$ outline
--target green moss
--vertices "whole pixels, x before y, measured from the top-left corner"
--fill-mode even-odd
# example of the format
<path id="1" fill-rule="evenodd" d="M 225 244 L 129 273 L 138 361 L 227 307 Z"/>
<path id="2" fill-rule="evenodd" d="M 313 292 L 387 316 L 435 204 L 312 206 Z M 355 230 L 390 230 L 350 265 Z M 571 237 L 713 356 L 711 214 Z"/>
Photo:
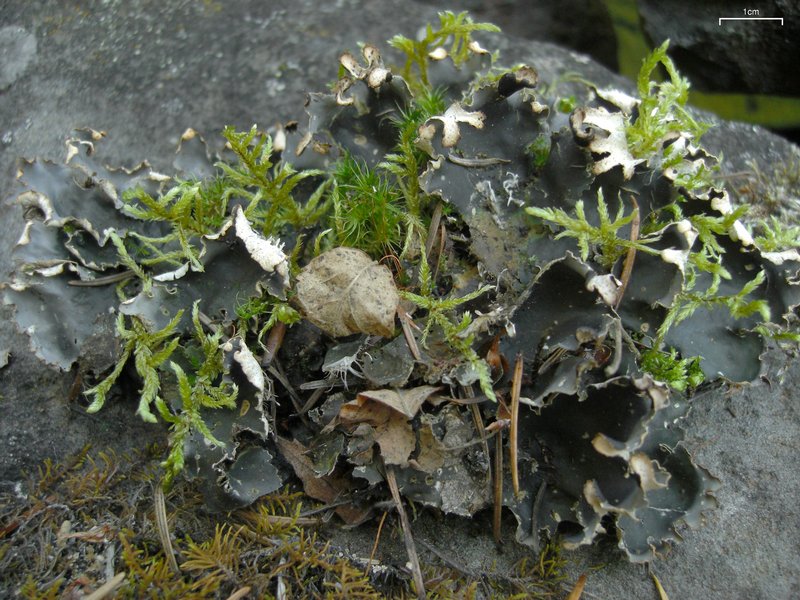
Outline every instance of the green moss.
<path id="1" fill-rule="evenodd" d="M 339 245 L 360 248 L 377 259 L 400 248 L 402 238 L 403 207 L 401 190 L 396 186 L 382 173 L 376 169 L 370 169 L 365 163 L 347 155 L 340 162 L 334 172 L 331 193 L 334 210 L 333 223 Z"/>
<path id="2" fill-rule="evenodd" d="M 129 358 L 133 357 L 136 370 L 143 382 L 137 414 L 145 421 L 156 422 L 156 417 L 149 408 L 156 401 L 160 387 L 160 382 L 157 369 L 170 358 L 180 342 L 180 337 L 175 333 L 183 314 L 181 309 L 163 329 L 151 333 L 141 319 L 135 317 L 129 318 L 130 330 L 126 325 L 126 317 L 120 313 L 117 320 L 117 332 L 125 344 L 115 367 L 107 377 L 86 392 L 87 396 L 93 396 L 93 400 L 87 410 L 91 413 L 97 412 L 102 408 L 111 389 L 116 382 Z"/>
<path id="3" fill-rule="evenodd" d="M 655 349 L 649 349 L 641 354 L 640 368 L 644 371 L 651 374 L 654 378 L 667 384 L 676 391 L 685 392 L 697 387 L 706 379 L 700 366 L 701 357 L 680 358 L 676 350 L 671 348 L 668 352 Z"/>
<path id="4" fill-rule="evenodd" d="M 756 234 L 754 237 L 754 241 L 757 247 L 765 252 L 780 252 L 787 249 L 794 248 L 800 248 L 800 226 L 784 224 L 781 220 L 773 216 L 768 221 L 764 220 L 760 221 L 756 227 Z"/>
<path id="5" fill-rule="evenodd" d="M 461 297 L 440 298 L 434 294 L 433 283 L 425 254 L 423 250 L 419 265 L 420 295 L 406 290 L 401 292 L 400 296 L 427 311 L 425 327 L 422 332 L 421 343 L 425 344 L 428 337 L 435 327 L 441 331 L 445 340 L 471 367 L 476 373 L 481 389 L 488 399 L 496 402 L 489 367 L 485 360 L 481 359 L 473 347 L 474 335 L 467 333 L 473 319 L 468 312 L 463 313 L 460 318 L 453 318 L 452 313 L 461 305 L 477 298 L 492 289 L 492 286 L 484 286 Z"/>
<path id="6" fill-rule="evenodd" d="M 561 112 L 567 114 L 571 113 L 577 106 L 577 100 L 575 96 L 571 94 L 571 96 L 563 98 L 558 99 L 555 104 L 556 109 Z"/>
<path id="7" fill-rule="evenodd" d="M 400 72 L 415 93 L 429 86 L 428 71 L 430 52 L 439 47 L 448 46 L 448 53 L 457 67 L 465 63 L 471 53 L 469 46 L 472 41 L 472 34 L 477 31 L 500 32 L 499 28 L 489 23 L 474 23 L 466 12 L 455 13 L 448 11 L 439 13 L 439 25 L 436 30 L 431 24 L 427 25 L 424 36 L 416 41 L 401 35 L 394 36 L 388 43 L 405 54 L 405 63 Z"/>
<path id="8" fill-rule="evenodd" d="M 601 187 L 597 195 L 597 212 L 599 216 L 599 224 L 595 225 L 587 220 L 583 201 L 575 202 L 574 217 L 562 209 L 552 208 L 529 207 L 525 209 L 528 214 L 560 229 L 554 239 L 569 237 L 576 239 L 583 261 L 591 258 L 610 269 L 629 249 L 657 255 L 658 251 L 648 246 L 646 240 L 632 240 L 622 237 L 618 233 L 623 227 L 630 224 L 633 219 L 633 211 L 625 216 L 623 203 L 619 202 L 617 213 L 612 219 Z"/>
<path id="9" fill-rule="evenodd" d="M 679 74 L 667 53 L 669 39 L 647 57 L 643 63 L 637 78 L 637 88 L 640 101 L 635 117 L 627 117 L 625 131 L 630 152 L 636 158 L 647 160 L 650 165 L 665 170 L 679 165 L 684 159 L 683 149 L 676 144 L 667 144 L 671 137 L 679 135 L 688 135 L 696 145 L 710 124 L 695 120 L 686 109 L 690 83 Z M 705 189 L 713 186 L 713 173 L 709 172 L 703 161 L 696 161 L 680 173 L 675 183 L 690 190 Z M 659 83 L 653 79 L 654 72 L 659 65 L 664 67 L 669 79 Z"/>
<path id="10" fill-rule="evenodd" d="M 550 136 L 546 134 L 540 134 L 525 148 L 525 152 L 531 157 L 531 165 L 536 172 L 545 166 L 550 156 L 552 141 Z"/>

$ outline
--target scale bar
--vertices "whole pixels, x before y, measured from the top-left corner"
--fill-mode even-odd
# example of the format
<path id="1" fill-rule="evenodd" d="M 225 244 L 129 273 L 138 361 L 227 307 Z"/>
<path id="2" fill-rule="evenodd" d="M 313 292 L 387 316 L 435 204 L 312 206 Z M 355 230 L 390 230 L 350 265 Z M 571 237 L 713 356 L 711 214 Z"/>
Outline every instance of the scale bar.
<path id="1" fill-rule="evenodd" d="M 719 26 L 721 26 L 723 21 L 753 20 L 774 21 L 780 21 L 782 27 L 784 19 L 781 17 L 720 17 L 719 20 Z"/>

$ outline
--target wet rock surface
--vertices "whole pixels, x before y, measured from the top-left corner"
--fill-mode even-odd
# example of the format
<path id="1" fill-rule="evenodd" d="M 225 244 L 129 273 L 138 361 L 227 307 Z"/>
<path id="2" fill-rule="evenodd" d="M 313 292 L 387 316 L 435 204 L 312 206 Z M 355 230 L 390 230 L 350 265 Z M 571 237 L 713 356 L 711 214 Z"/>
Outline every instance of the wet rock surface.
<path id="1" fill-rule="evenodd" d="M 304 93 L 336 78 L 336 59 L 343 48 L 355 51 L 358 40 L 379 44 L 396 32 L 409 34 L 434 17 L 434 10 L 398 9 L 396 3 L 339 2 L 321 6 L 309 1 L 256 9 L 248 3 L 206 3 L 164 8 L 144 1 L 133 3 L 98 3 L 85 10 L 32 3 L 3 9 L 3 26 L 21 27 L 36 38 L 36 57 L 0 97 L 0 122 L 4 123 L 2 155 L 4 218 L 20 208 L 10 206 L 15 160 L 20 156 L 62 159 L 63 141 L 74 127 L 89 126 L 108 130 L 111 140 L 105 151 L 108 162 L 132 165 L 144 158 L 170 164 L 178 137 L 189 125 L 210 135 L 231 123 L 244 130 L 253 122 L 265 125 L 301 117 Z M 789 597 L 800 576 L 792 558 L 800 521 L 798 509 L 791 501 L 800 491 L 795 463 L 799 421 L 795 399 L 797 365 L 778 352 L 772 353 L 766 381 L 727 395 L 722 390 L 697 398 L 687 422 L 687 446 L 723 485 L 717 494 L 721 509 L 711 512 L 707 527 L 684 532 L 687 541 L 653 566 L 668 592 L 676 597 Z M 13 480 L 48 456 L 63 457 L 89 443 L 127 449 L 164 435 L 160 427 L 144 425 L 134 414 L 135 402 L 110 403 L 100 415 L 86 416 L 75 372 L 61 374 L 45 368 L 27 349 L 28 343 L 4 317 L 0 349 L 11 351 L 10 363 L 0 370 L 4 415 L 2 479 Z M 631 87 L 584 57 L 548 44 L 497 38 L 492 41 L 509 61 L 533 64 L 545 82 L 566 71 L 576 71 L 593 81 Z M 570 554 L 577 562 L 574 572 L 601 563 L 610 565 L 591 575 L 587 591 L 597 597 L 638 598 L 652 594 L 652 584 L 641 569 L 625 563 L 616 549 L 603 547 Z M 745 168 L 747 159 L 766 166 L 791 154 L 792 146 L 756 128 L 722 124 L 705 139 L 713 152 L 724 151 L 730 172 Z M 447 543 L 462 563 L 479 565 L 492 550 L 474 545 L 475 523 L 455 520 Z M 10 248 L 20 233 L 7 226 L 2 232 L 0 258 L 6 270 Z M 369 551 L 368 544 L 343 534 L 336 542 L 362 554 Z M 531 551 L 520 547 L 508 547 L 505 560 Z M 428 543 L 445 544 L 419 526 L 420 535 Z"/>

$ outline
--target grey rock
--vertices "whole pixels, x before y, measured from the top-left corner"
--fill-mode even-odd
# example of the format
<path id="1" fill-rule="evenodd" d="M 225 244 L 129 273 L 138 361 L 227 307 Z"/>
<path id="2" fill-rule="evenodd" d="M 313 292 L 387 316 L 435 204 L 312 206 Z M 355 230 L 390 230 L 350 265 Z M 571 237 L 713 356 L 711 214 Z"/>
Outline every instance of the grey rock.
<path id="1" fill-rule="evenodd" d="M 15 26 L 8 26 L 0 29 L 0 54 L 3 58 L 0 64 L 0 91 L 5 91 L 21 77 L 35 57 L 37 49 L 37 42 L 35 36 L 31 34 L 21 27 Z"/>

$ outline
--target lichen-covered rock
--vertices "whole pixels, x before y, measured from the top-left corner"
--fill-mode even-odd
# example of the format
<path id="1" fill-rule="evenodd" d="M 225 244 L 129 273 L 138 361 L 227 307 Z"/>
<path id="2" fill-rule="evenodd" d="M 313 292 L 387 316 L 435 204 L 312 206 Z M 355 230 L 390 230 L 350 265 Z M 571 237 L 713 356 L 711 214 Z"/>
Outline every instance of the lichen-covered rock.
<path id="1" fill-rule="evenodd" d="M 46 287 L 53 282 L 86 290 L 106 313 L 111 308 L 138 327 L 118 326 L 125 342 L 117 366 L 94 390 L 108 390 L 130 357 L 142 379 L 142 392 L 174 426 L 190 475 L 199 479 L 212 509 L 240 507 L 283 482 L 273 460 L 282 454 L 312 496 L 332 503 L 341 493 L 381 494 L 387 464 L 405 497 L 455 514 L 472 515 L 494 502 L 509 507 L 519 520 L 518 540 L 537 545 L 540 533 L 558 535 L 571 547 L 612 531 L 631 560 L 648 561 L 677 537 L 677 526 L 699 522 L 717 482 L 694 462 L 681 444 L 686 396 L 701 375 L 748 381 L 758 375 L 766 322 L 790 323 L 796 304 L 800 258 L 794 248 L 760 248 L 725 191 L 712 181 L 715 158 L 697 145 L 700 127 L 686 131 L 681 79 L 670 70 L 671 81 L 653 85 L 646 70 L 640 98 L 582 83 L 570 82 L 575 97 L 559 97 L 557 83 L 546 89 L 535 65 L 503 69 L 491 63 L 491 54 L 458 28 L 452 49 L 440 44 L 411 55 L 400 77 L 374 45 L 341 55 L 342 76 L 331 92 L 312 95 L 307 126 L 278 129 L 275 143 L 255 127 L 248 133 L 225 132 L 229 152 L 212 167 L 198 135 L 184 134 L 185 159 L 176 168 L 203 181 L 167 180 L 141 166 L 130 173 L 105 168 L 92 157 L 97 134 L 77 138 L 70 152 L 75 167 L 53 168 L 20 200 L 33 208 L 18 251 L 19 265 L 4 297 L 21 307 L 16 316 L 41 348 L 55 347 L 53 361 L 65 368 L 81 353 L 87 316 L 65 315 L 72 334 L 65 349 L 55 344 L 61 332 L 36 327 L 25 299 L 47 290 L 44 313 L 57 294 Z M 403 244 L 379 246 L 386 256 L 343 246 L 330 223 L 338 165 L 347 160 L 384 174 L 403 203 Z M 185 400 L 190 378 L 181 379 L 178 363 L 194 370 L 199 409 L 177 401 L 173 391 L 175 375 Z M 306 356 L 281 356 L 280 344 L 295 344 L 312 329 L 318 334 Z M 75 212 L 76 172 L 90 179 L 87 211 Z M 354 336 L 349 341 L 328 340 L 311 326 L 289 328 L 302 317 L 332 337 Z M 377 187 L 363 190 L 362 203 L 377 202 Z M 205 345 L 200 357 L 185 342 L 193 336 Z M 654 354 L 670 367 L 657 371 L 645 358 Z M 354 506 L 347 522 L 358 522 L 369 512 Z M 512 382 L 509 357 L 525 362 Z M 236 384 L 237 397 L 219 395 L 219 386 Z M 650 128 L 641 125 L 654 114 L 664 114 Z M 120 283 L 118 303 L 112 288 L 98 284 Z"/>

